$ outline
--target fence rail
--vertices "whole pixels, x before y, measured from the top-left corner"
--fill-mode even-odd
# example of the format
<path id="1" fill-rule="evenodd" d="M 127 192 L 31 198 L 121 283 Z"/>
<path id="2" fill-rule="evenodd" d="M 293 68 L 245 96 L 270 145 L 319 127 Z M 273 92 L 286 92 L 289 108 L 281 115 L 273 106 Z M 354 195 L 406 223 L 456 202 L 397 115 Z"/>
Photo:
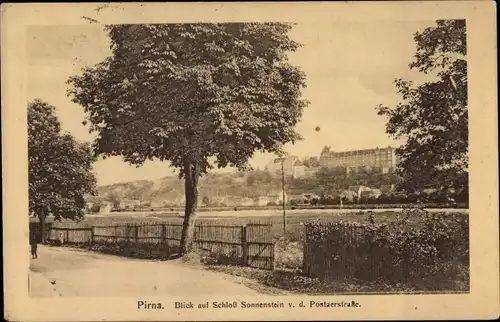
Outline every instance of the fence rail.
<path id="1" fill-rule="evenodd" d="M 73 223 L 68 224 L 56 223 L 47 224 L 46 239 L 50 242 L 55 242 L 62 239 L 64 243 L 86 244 L 98 247 L 118 247 L 119 251 L 125 254 L 132 252 L 136 249 L 141 249 L 141 253 L 151 257 L 157 256 L 162 257 L 179 252 L 183 224 L 173 223 L 148 223 L 84 226 Z M 271 223 L 254 223 L 243 225 L 197 223 L 194 228 L 193 242 L 195 247 L 208 252 L 223 263 L 241 265 L 270 270 L 274 269 L 274 244 L 272 238 Z M 30 223 L 30 230 L 34 231 L 38 223 Z"/>

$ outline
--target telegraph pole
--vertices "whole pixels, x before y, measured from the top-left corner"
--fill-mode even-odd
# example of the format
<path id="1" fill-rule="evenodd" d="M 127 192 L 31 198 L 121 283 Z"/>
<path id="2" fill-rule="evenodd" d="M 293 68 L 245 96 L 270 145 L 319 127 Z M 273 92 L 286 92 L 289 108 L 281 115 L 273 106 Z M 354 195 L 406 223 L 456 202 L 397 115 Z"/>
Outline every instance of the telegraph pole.
<path id="1" fill-rule="evenodd" d="M 286 235 L 286 214 L 285 207 L 286 209 L 285 201 L 286 203 L 285 196 L 285 185 L 284 166 L 284 159 L 285 158 L 281 157 L 282 183 L 282 194 L 283 200 L 282 204 L 283 216 L 283 231 Z"/>

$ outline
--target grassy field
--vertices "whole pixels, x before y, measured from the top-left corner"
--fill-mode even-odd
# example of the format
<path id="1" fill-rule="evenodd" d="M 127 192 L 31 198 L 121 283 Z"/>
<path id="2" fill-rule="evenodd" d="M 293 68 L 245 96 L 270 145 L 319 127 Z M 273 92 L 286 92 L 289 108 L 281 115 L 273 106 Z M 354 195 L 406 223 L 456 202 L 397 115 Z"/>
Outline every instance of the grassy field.
<path id="1" fill-rule="evenodd" d="M 286 214 L 286 231 L 284 227 L 282 216 L 268 216 L 256 215 L 213 217 L 199 217 L 196 221 L 206 223 L 215 222 L 233 225 L 241 225 L 251 223 L 271 223 L 273 236 L 275 238 L 285 237 L 289 241 L 301 241 L 303 237 L 303 223 L 314 220 L 321 220 L 327 222 L 338 222 L 342 220 L 345 222 L 368 223 L 370 213 L 366 211 L 358 211 L 360 212 L 338 213 L 324 213 L 320 214 L 308 213 L 290 213 Z M 157 222 L 182 223 L 183 218 L 180 217 L 178 213 L 166 212 L 159 213 L 140 213 L 132 215 L 122 215 L 102 216 L 86 215 L 83 220 L 76 224 L 71 220 L 63 220 L 63 223 L 67 223 L 72 226 L 75 225 L 83 227 L 89 227 L 93 225 L 109 225 L 133 223 L 152 223 Z M 376 223 L 387 223 L 397 220 L 400 216 L 400 212 L 390 211 L 374 212 L 373 217 Z M 407 225 L 410 227 L 418 225 L 418 219 L 410 218 Z M 53 222 L 53 218 L 49 217 L 46 222 Z M 35 218 L 30 218 L 30 221 L 39 221 Z M 453 214 L 462 216 L 467 214 Z"/>

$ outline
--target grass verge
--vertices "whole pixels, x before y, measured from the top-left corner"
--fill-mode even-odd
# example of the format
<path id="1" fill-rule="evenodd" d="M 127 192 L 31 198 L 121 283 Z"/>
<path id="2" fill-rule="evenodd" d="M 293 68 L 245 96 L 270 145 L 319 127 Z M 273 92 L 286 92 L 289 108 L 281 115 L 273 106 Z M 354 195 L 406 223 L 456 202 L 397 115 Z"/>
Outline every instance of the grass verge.
<path id="1" fill-rule="evenodd" d="M 301 275 L 300 270 L 276 269 L 273 271 L 268 271 L 247 267 L 240 267 L 220 265 L 207 265 L 207 268 L 211 270 L 241 277 L 256 281 L 264 286 L 283 290 L 291 293 L 312 295 L 323 294 L 394 294 L 423 293 L 469 293 L 469 288 L 468 281 L 442 281 L 437 285 L 435 279 L 426 280 L 422 280 L 418 283 L 406 284 L 389 284 L 382 281 L 372 282 L 368 282 L 352 278 L 341 280 L 321 280 L 317 278 L 312 278 Z"/>

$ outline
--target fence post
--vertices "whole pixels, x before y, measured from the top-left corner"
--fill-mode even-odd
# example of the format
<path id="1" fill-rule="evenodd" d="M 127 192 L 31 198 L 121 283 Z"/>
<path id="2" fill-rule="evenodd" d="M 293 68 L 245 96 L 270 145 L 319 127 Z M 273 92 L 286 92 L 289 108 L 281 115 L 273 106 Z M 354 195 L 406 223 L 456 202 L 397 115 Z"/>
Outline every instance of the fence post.
<path id="1" fill-rule="evenodd" d="M 162 238 L 161 243 L 162 243 L 162 247 L 165 248 L 166 244 L 166 225 L 164 222 L 162 225 L 162 236 L 161 234 Z"/>
<path id="2" fill-rule="evenodd" d="M 44 231 L 41 230 L 41 234 L 45 234 L 45 236 L 46 238 L 42 238 L 42 235 L 41 238 L 44 239 L 45 239 L 46 242 L 48 242 L 50 238 L 51 234 L 51 230 L 52 230 L 53 223 L 47 223 L 46 228 L 46 230 Z"/>
<path id="3" fill-rule="evenodd" d="M 95 228 L 93 224 L 92 227 L 90 229 L 90 246 L 94 245 L 94 242 Z"/>
<path id="4" fill-rule="evenodd" d="M 66 236 L 65 241 L 68 242 L 69 242 L 69 228 L 66 228 Z"/>
<path id="5" fill-rule="evenodd" d="M 302 267 L 303 273 L 308 274 L 307 264 L 308 258 L 308 245 L 307 232 L 307 228 L 302 221 L 301 223 L 300 221 L 301 228 L 302 226 L 303 240 L 303 260 Z"/>
<path id="6" fill-rule="evenodd" d="M 134 225 L 134 234 L 135 242 L 136 244 L 140 243 L 138 241 L 138 233 L 139 227 L 136 223 L 136 225 Z"/>
<path id="7" fill-rule="evenodd" d="M 248 264 L 248 249 L 247 232 L 247 228 L 246 224 L 243 224 L 241 227 L 241 240 L 242 252 L 242 256 L 243 266 L 247 266 Z"/>

